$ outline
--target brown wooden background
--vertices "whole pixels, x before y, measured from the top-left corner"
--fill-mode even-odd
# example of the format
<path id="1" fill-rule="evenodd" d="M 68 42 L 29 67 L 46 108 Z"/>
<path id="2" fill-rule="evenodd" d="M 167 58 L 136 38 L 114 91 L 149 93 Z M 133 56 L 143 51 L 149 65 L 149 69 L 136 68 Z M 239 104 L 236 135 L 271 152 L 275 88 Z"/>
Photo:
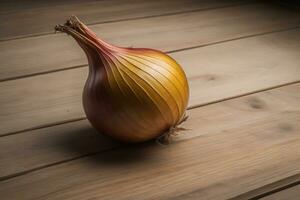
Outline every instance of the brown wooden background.
<path id="1" fill-rule="evenodd" d="M 148 1 L 128 0 L 102 1 L 90 0 L 18 1 L 1 1 L 0 13 L 0 200 L 29 199 L 126 199 L 130 200 L 155 199 L 185 200 L 190 199 L 300 199 L 300 166 L 300 10 L 263 1 L 211 0 L 168 0 Z M 162 146 L 153 142 L 133 146 L 121 144 L 94 131 L 85 118 L 81 103 L 81 94 L 87 74 L 87 59 L 73 39 L 63 34 L 54 34 L 53 26 L 62 23 L 72 14 L 77 15 L 106 41 L 122 46 L 147 47 L 163 50 L 176 59 L 183 67 L 189 79 L 191 94 L 189 105 L 189 120 L 182 126 L 188 130 L 180 132 L 171 145 Z"/>

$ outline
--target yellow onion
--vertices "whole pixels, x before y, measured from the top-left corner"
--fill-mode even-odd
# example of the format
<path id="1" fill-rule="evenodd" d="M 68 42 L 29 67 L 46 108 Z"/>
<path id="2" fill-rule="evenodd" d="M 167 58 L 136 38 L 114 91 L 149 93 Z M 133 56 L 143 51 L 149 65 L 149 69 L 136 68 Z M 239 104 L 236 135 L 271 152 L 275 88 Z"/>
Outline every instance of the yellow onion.
<path id="1" fill-rule="evenodd" d="M 88 59 L 89 69 L 89 74 L 83 92 L 83 105 L 87 118 L 95 129 L 103 133 L 126 142 L 140 142 L 156 138 L 162 135 L 168 135 L 184 120 L 189 96 L 189 89 L 187 79 L 185 73 L 177 62 L 169 56 L 160 51 L 146 48 L 124 48 L 115 46 L 107 43 L 97 37 L 89 28 L 79 21 L 77 17 L 73 16 L 63 25 L 56 25 L 55 30 L 67 33 L 75 39 L 84 51 Z"/>

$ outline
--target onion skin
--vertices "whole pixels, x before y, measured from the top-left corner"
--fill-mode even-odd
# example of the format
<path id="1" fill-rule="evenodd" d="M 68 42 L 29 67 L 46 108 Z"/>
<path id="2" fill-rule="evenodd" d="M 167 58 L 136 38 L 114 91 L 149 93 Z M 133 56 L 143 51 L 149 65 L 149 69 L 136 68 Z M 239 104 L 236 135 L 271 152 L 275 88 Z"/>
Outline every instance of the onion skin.
<path id="1" fill-rule="evenodd" d="M 173 130 L 182 120 L 185 115 L 189 97 L 189 89 L 187 79 L 185 73 L 177 62 L 169 56 L 162 52 L 157 50 L 142 48 L 124 48 L 111 45 L 101 40 L 77 18 L 73 16 L 65 25 L 57 25 L 55 29 L 58 31 L 65 32 L 73 37 L 78 43 L 87 55 L 89 66 L 89 74 L 83 92 L 83 105 L 87 118 L 95 129 L 100 132 L 122 141 L 131 143 L 142 142 L 156 138 Z"/>

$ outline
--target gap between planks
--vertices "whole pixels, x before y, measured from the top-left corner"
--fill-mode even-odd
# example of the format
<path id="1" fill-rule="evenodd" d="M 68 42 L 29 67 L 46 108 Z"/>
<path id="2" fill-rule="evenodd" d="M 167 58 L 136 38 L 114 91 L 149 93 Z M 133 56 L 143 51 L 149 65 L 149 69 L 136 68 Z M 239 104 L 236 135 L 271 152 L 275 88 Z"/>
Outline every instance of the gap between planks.
<path id="1" fill-rule="evenodd" d="M 272 200 L 276 199 L 281 200 L 279 199 L 295 200 L 299 198 L 300 194 L 300 182 L 299 184 L 289 187 L 283 190 L 278 191 L 269 195 L 262 197 L 261 200 Z M 254 199 L 249 199 L 252 200 Z"/>
<path id="2" fill-rule="evenodd" d="M 262 92 L 279 88 L 286 86 L 295 84 L 300 83 L 300 80 L 296 81 L 295 81 L 287 83 L 274 86 L 246 93 L 218 100 L 214 101 L 187 107 L 187 110 L 190 110 L 196 108 L 202 107 L 213 104 L 238 98 L 246 96 L 253 94 Z M 18 131 L 0 135 L 0 138 L 21 133 L 35 130 L 40 129 L 46 128 L 50 127 L 78 121 L 85 120 L 86 118 L 87 117 L 83 117 L 79 118 L 76 118 L 64 121 L 58 123 L 48 124 L 31 128 Z M 1 176 L 0 179 L 1 181 Z"/>
<path id="3" fill-rule="evenodd" d="M 204 167 L 205 162 L 214 163 L 218 166 L 223 164 L 220 170 L 223 169 L 229 177 L 224 179 L 217 175 L 216 174 L 217 183 L 227 180 L 229 183 L 236 182 L 235 178 L 239 179 L 246 185 L 241 185 L 242 190 L 238 192 L 245 193 L 247 190 L 254 191 L 258 185 L 266 185 L 258 188 L 269 189 L 274 189 L 274 187 L 284 187 L 283 185 L 287 181 L 281 181 L 287 178 L 290 180 L 294 172 L 299 171 L 294 167 L 298 166 L 292 161 L 299 162 L 299 159 L 291 154 L 286 154 L 290 157 L 284 161 L 289 161 L 291 167 L 286 167 L 284 171 L 281 171 L 281 166 L 288 166 L 281 161 L 275 158 L 285 159 L 285 154 L 290 153 L 299 146 L 299 135 L 296 133 L 300 126 L 296 122 L 290 119 L 299 119 L 299 109 L 294 110 L 294 106 L 299 104 L 298 100 L 300 96 L 295 92 L 299 90 L 300 85 L 293 85 L 278 89 L 268 92 L 256 94 L 251 97 L 236 99 L 232 101 L 197 110 L 193 110 L 196 121 L 190 121 L 186 126 L 191 128 L 187 138 L 183 134 L 183 138 L 179 139 L 181 150 L 176 150 L 178 146 L 174 148 L 172 145 L 165 149 L 161 149 L 152 156 L 156 155 L 157 156 L 159 152 L 169 157 L 168 151 L 173 148 L 177 153 L 173 152 L 174 162 L 179 158 L 184 158 L 189 161 L 188 165 L 181 166 L 184 162 L 183 160 L 180 165 L 183 169 L 179 170 L 179 175 L 183 175 L 185 174 L 181 171 L 190 165 L 188 171 L 193 169 L 195 174 L 197 171 L 197 167 L 192 168 L 193 159 L 194 161 L 197 156 L 200 160 L 193 164 Z M 11 194 L 13 187 L 9 187 L 6 185 L 16 184 L 15 187 L 31 187 L 36 183 L 41 184 L 41 188 L 37 188 L 40 194 L 47 195 L 59 195 L 55 190 L 50 193 L 47 190 L 47 193 L 43 192 L 43 187 L 45 187 L 46 182 L 41 182 L 43 179 L 48 180 L 51 176 L 54 180 L 56 179 L 52 176 L 59 175 L 64 169 L 67 173 L 70 169 L 72 174 L 73 167 L 80 170 L 79 172 L 84 173 L 74 177 L 81 180 L 83 188 L 87 189 L 87 185 L 92 185 L 97 184 L 93 180 L 94 178 L 101 182 L 106 180 L 106 185 L 109 186 L 109 180 L 103 179 L 102 181 L 101 176 L 106 176 L 105 170 L 111 170 L 107 173 L 115 173 L 118 169 L 103 165 L 98 165 L 100 163 L 93 163 L 97 165 L 81 165 L 80 163 L 88 162 L 87 159 L 63 166 L 56 166 L 50 170 L 35 173 L 31 176 L 21 177 L 19 179 L 3 183 L 3 192 L 8 190 L 7 195 Z M 188 187 L 187 191 L 183 188 L 176 199 L 183 199 L 180 197 L 190 197 L 189 193 L 181 193 L 191 191 L 191 194 L 196 196 L 202 194 L 201 184 L 206 182 L 201 180 L 203 179 L 202 174 L 209 180 L 209 176 L 214 176 L 214 173 L 210 175 L 209 171 L 203 169 L 199 171 L 199 177 L 196 182 L 191 181 L 191 187 Z M 232 156 L 230 152 L 226 153 L 225 161 L 219 161 L 222 163 L 215 163 L 217 158 L 209 159 L 209 158 L 202 160 L 202 156 L 209 154 L 214 157 L 216 151 L 219 152 L 221 143 L 218 143 L 226 141 L 224 144 L 227 150 L 231 149 L 234 153 Z M 177 172 L 177 170 L 173 170 L 169 168 L 169 161 L 164 161 L 164 156 L 154 160 L 165 162 L 163 166 L 166 167 L 167 172 L 166 176 L 171 177 L 172 171 Z M 222 120 L 227 119 L 227 123 L 218 125 L 212 129 L 205 129 L 211 125 L 204 125 L 209 122 L 213 122 L 216 120 L 224 121 Z M 212 184 L 213 188 L 206 188 L 209 190 L 215 188 L 220 196 L 224 190 L 223 185 L 226 189 L 226 184 Z M 135 165 L 129 165 L 128 167 L 132 169 L 130 173 L 139 173 L 141 178 L 143 172 Z M 268 172 L 269 168 L 273 169 L 273 160 L 278 166 L 273 170 L 285 173 L 278 176 L 273 176 L 274 171 L 272 172 Z M 284 123 L 288 123 L 294 128 L 283 131 L 277 126 Z M 259 110 L 248 104 L 253 100 L 263 103 Z M 244 172 L 235 175 L 227 172 L 234 170 L 235 166 Z M 269 175 L 265 176 L 265 173 L 258 173 L 258 169 L 257 164 L 262 165 L 264 170 Z M 240 186 L 232 184 L 231 194 L 225 193 L 230 196 L 240 187 Z M 242 177 L 244 173 L 251 169 L 252 172 L 246 176 L 247 181 Z M 76 191 L 76 185 L 80 186 L 82 185 L 75 181 L 72 191 Z M 185 149 L 190 149 L 181 156 L 179 152 Z M 241 147 L 239 143 L 246 140 L 248 143 Z M 205 152 L 207 148 L 213 148 L 214 152 Z M 253 177 L 257 172 L 261 181 L 256 180 L 257 177 Z M 149 172 L 155 170 L 155 167 L 149 166 Z M 197 127 L 202 127 L 201 130 L 205 133 L 199 133 Z M 250 150 L 254 147 L 258 147 L 252 154 Z M 164 173 L 159 175 L 159 179 L 163 180 Z M 57 188 L 60 191 L 69 193 L 62 188 Z M 186 155 L 195 154 L 190 158 L 186 158 Z M 61 187 L 64 187 L 63 180 L 60 180 Z M 66 173 L 65 178 L 69 181 L 69 175 Z M 203 119 L 203 114 L 207 112 L 207 117 Z M 233 124 L 230 122 L 235 119 L 238 121 Z M 270 187 L 270 183 L 274 183 L 275 181 L 276 185 Z M 189 190 L 196 187 L 199 190 Z M 170 186 L 176 187 L 176 184 L 171 184 Z M 152 162 L 152 157 L 149 157 L 151 164 Z M 100 188 L 101 188 L 102 183 L 98 183 Z M 23 182 L 23 180 L 29 181 L 29 183 Z M 239 151 L 245 152 L 240 155 Z M 87 177 L 83 178 L 82 175 L 87 175 Z M 219 112 L 221 116 L 215 115 Z M 130 178 L 129 182 L 135 180 Z M 234 146 L 225 143 L 235 144 Z M 259 125 L 257 130 L 255 125 Z M 112 152 L 108 152 L 108 157 Z M 127 166 L 122 169 L 127 170 Z M 202 185 L 205 189 L 207 185 Z M 290 168 L 294 171 L 289 172 Z M 199 124 L 198 120 L 203 122 Z M 218 142 L 214 143 L 216 138 Z M 158 163 L 159 166 L 164 163 Z M 198 151 L 195 152 L 196 146 Z M 194 141 L 190 139 L 194 137 Z M 182 145 L 182 141 L 186 141 Z M 268 156 L 264 155 L 268 152 Z M 196 176 L 192 172 L 193 177 Z M 90 177 L 91 173 L 94 177 Z M 30 181 L 32 177 L 34 181 Z M 53 180 L 51 184 L 55 184 Z M 50 187 L 50 191 L 54 188 Z M 202 138 L 197 137 L 202 135 Z M 223 171 L 218 172 L 223 174 Z M 232 167 L 230 163 L 234 164 Z M 255 185 L 252 184 L 254 180 Z M 79 179 L 82 177 L 84 180 Z M 214 148 L 210 146 L 212 144 Z M 120 153 L 123 151 L 117 151 Z M 55 172 L 61 172 L 58 174 Z M 45 176 L 46 174 L 50 177 Z"/>
<path id="4" fill-rule="evenodd" d="M 279 192 L 296 186 L 300 184 L 300 174 L 296 174 L 296 175 L 291 176 L 280 180 L 275 182 L 256 189 L 230 199 L 228 200 L 240 200 L 242 199 L 255 200 L 270 196 Z"/>
<path id="5" fill-rule="evenodd" d="M 230 7 L 253 4 L 253 3 L 257 2 L 254 0 L 250 0 L 248 1 L 234 2 L 230 3 L 227 5 L 216 5 L 212 7 L 194 9 L 179 11 L 176 12 L 174 9 L 174 12 L 158 14 L 142 16 L 138 17 L 131 17 L 120 19 L 108 20 L 92 22 L 87 22 L 86 25 L 97 25 L 109 23 L 123 22 L 128 21 L 151 18 L 159 17 L 176 15 L 180 14 L 196 12 L 212 10 L 225 8 Z M 14 36 L 0 39 L 0 42 L 9 41 L 27 38 L 41 36 L 50 35 L 55 33 L 55 31 L 49 31 L 45 32 L 35 33 L 18 36 Z"/>
<path id="6" fill-rule="evenodd" d="M 300 15 L 286 10 L 267 6 L 263 4 L 244 5 L 231 8 L 232 7 L 212 11 L 200 12 L 155 18 L 137 20 L 125 23 L 121 22 L 109 24 L 96 25 L 91 27 L 97 34 L 101 33 L 103 39 L 120 46 L 126 46 L 145 47 L 159 49 L 166 52 L 170 52 L 191 47 L 213 43 L 245 36 L 296 27 L 300 25 Z M 40 72 L 56 70 L 63 68 L 86 65 L 86 59 L 83 53 L 73 40 L 65 35 L 59 34 L 41 37 L 29 38 L 18 41 L 2 42 L 0 46 L 3 50 L 0 54 L 0 59 L 3 59 L 2 69 L 0 75 L 0 80 L 33 74 L 39 74 Z M 23 46 L 31 45 L 31 48 L 24 49 Z M 38 52 L 39 58 L 34 57 L 34 56 Z M 118 31 L 122 29 L 122 34 Z M 50 39 L 54 43 L 49 43 Z"/>
<path id="7" fill-rule="evenodd" d="M 296 26 L 290 28 L 273 31 L 245 36 L 235 38 L 226 40 L 218 41 L 201 45 L 194 46 L 186 48 L 172 50 L 170 51 L 166 51 L 167 54 L 178 52 L 195 49 L 219 44 L 224 43 L 230 42 L 243 39 L 249 38 L 266 35 L 276 33 L 284 32 L 292 30 L 295 30 L 300 28 L 300 26 Z M 36 76 L 41 75 L 63 71 L 81 68 L 89 66 L 86 64 L 82 64 L 84 65 L 80 65 L 69 67 L 52 70 L 45 71 L 41 72 L 18 76 L 0 79 L 0 83 L 3 82 L 16 80 L 24 78 L 28 78 Z"/>
<path id="8" fill-rule="evenodd" d="M 80 159 L 86 157 L 97 155 L 97 154 L 106 152 L 118 149 L 119 148 L 124 147 L 124 145 L 118 145 L 111 148 L 95 152 L 89 153 L 72 158 L 56 162 L 42 166 L 23 171 L 18 173 L 0 177 L 0 181 L 4 181 L 13 178 L 27 174 L 36 171 L 50 167 L 54 166 L 55 165 L 61 164 Z M 257 91 L 250 92 L 245 94 L 238 95 L 233 97 L 221 99 L 217 101 L 197 105 L 197 106 L 188 107 L 187 110 L 195 109 L 206 106 L 223 102 L 228 101 L 239 98 L 244 97 L 251 95 L 256 94 L 263 92 L 269 91 L 280 88 L 300 83 L 300 81 L 296 81 L 294 82 L 280 85 L 264 89 Z M 39 129 L 48 128 L 54 126 L 84 120 L 87 118 L 79 118 L 81 119 L 76 119 L 61 123 L 49 125 L 50 126 L 39 127 L 34 129 L 26 130 L 20 132 L 8 134 L 9 135 L 4 135 L 0 136 L 0 138 L 3 137 L 17 134 L 25 132 Z M 252 193 L 254 192 L 249 192 Z"/>
<path id="9" fill-rule="evenodd" d="M 271 88 L 265 89 L 258 91 L 252 92 L 248 94 L 245 94 L 230 98 L 224 99 L 218 101 L 212 102 L 206 104 L 198 105 L 197 107 L 197 105 L 190 108 L 190 109 L 195 108 L 201 106 L 203 106 L 211 104 L 220 102 L 235 98 L 241 97 L 244 96 L 251 94 L 257 93 L 258 92 L 265 91 L 276 88 L 281 87 L 292 84 L 297 83 L 300 81 L 296 81 L 294 82 L 285 84 L 277 86 L 275 86 Z M 83 118 L 81 119 L 77 119 L 80 120 L 85 119 Z"/>
<path id="10" fill-rule="evenodd" d="M 190 106 L 192 106 L 214 101 L 271 87 L 289 83 L 299 81 L 298 68 L 294 65 L 297 62 L 298 46 L 294 41 L 298 39 L 298 30 L 288 32 L 272 34 L 265 36 L 250 38 L 213 46 L 175 53 L 173 54 L 178 60 L 183 61 L 190 82 L 193 89 L 193 93 Z M 60 85 L 66 89 L 72 91 L 74 98 L 78 99 L 72 105 L 77 105 L 72 112 L 78 113 L 80 109 L 78 109 L 81 83 L 84 79 L 85 69 L 83 70 L 71 70 L 63 73 L 46 75 L 48 81 L 53 84 L 51 91 L 59 89 L 52 80 L 60 79 L 61 75 L 67 75 L 76 79 L 72 82 L 71 89 L 68 85 Z M 25 85 L 39 84 L 40 82 L 45 80 L 38 76 L 31 80 L 19 80 L 15 85 L 15 82 L 6 82 L 3 87 L 3 91 L 9 92 L 8 87 Z M 50 125 L 51 120 L 48 120 L 43 123 L 31 123 L 31 126 L 24 127 L 19 129 L 21 132 L 25 129 L 39 127 L 44 124 Z M 237 81 L 245 83 L 243 91 L 239 86 L 231 92 L 228 87 Z M 12 100 L 18 104 L 18 99 L 14 100 L 14 97 L 8 98 L 3 96 L 1 101 L 9 107 Z M 74 120 L 74 114 L 70 115 L 66 116 L 60 120 L 52 120 L 51 124 L 63 121 Z M 228 91 L 224 94 L 211 94 L 207 87 L 210 87 L 215 90 L 223 90 L 227 88 Z M 244 59 L 248 59 L 250 63 L 241 62 L 232 55 L 235 55 Z M 202 61 L 203 68 L 194 71 L 198 66 L 197 59 Z M 242 75 L 247 72 L 246 80 L 235 77 L 238 74 Z M 54 99 L 65 98 L 65 94 L 57 94 Z M 213 54 L 224 54 L 215 61 Z M 32 94 L 39 94 L 41 91 L 37 87 Z M 13 108 L 16 110 L 15 112 L 22 114 L 19 107 Z M 258 49 L 250 54 L 248 53 L 249 49 Z M 217 80 L 211 82 L 208 75 Z M 6 133 L 14 133 L 15 127 Z M 249 47 L 246 50 L 240 48 L 245 45 Z M 254 87 L 250 86 L 255 80 L 256 85 Z M 40 114 L 39 110 L 35 110 L 35 115 Z M 219 87 L 220 84 L 226 84 L 226 87 Z M 84 117 L 81 111 L 78 116 Z M 276 49 L 273 43 L 276 39 Z M 259 60 L 253 61 L 253 56 Z M 288 49 L 290 53 L 287 54 L 285 49 Z M 274 59 L 272 55 L 278 55 Z M 57 111 L 65 111 L 65 108 Z M 29 90 L 27 95 L 31 96 Z M 288 60 L 283 59 L 288 56 Z M 274 74 L 270 77 L 269 73 Z M 39 102 L 43 99 L 38 98 Z M 201 89 L 204 92 L 200 93 Z M 5 116 L 2 117 L 5 121 Z M 206 55 L 213 55 L 208 57 Z M 13 114 L 9 109 L 8 111 Z"/>

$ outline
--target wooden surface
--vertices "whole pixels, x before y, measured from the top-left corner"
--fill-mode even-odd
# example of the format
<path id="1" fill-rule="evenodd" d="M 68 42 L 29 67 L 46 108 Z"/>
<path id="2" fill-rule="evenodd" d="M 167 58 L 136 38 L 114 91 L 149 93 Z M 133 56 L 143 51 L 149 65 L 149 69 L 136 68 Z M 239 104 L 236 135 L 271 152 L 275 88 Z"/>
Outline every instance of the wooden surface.
<path id="1" fill-rule="evenodd" d="M 110 23 L 92 25 L 91 28 L 104 39 L 113 43 L 123 46 L 146 47 L 158 49 L 169 52 L 178 51 L 230 40 L 284 30 L 293 29 L 300 26 L 300 17 L 298 13 L 266 5 L 256 4 L 237 6 L 193 12 L 182 13 L 177 15 L 165 16 Z M 83 52 L 72 38 L 64 34 L 49 34 L 44 36 L 34 37 L 29 37 L 22 39 L 0 42 L 0 59 L 3 60 L 0 75 L 0 80 L 12 79 L 18 77 L 29 76 L 32 74 L 42 73 L 71 68 L 80 67 L 88 63 Z M 28 46 L 32 48 L 23 48 Z"/>
<path id="2" fill-rule="evenodd" d="M 0 25 L 3 29 L 0 33 L 0 40 L 5 40 L 45 34 L 54 32 L 53 28 L 56 24 L 61 23 L 68 17 L 75 14 L 88 24 L 95 24 L 151 17 L 165 15 L 170 15 L 183 12 L 203 10 L 211 8 L 219 8 L 234 5 L 244 4 L 250 2 L 245 0 L 229 0 L 225 1 L 215 0 L 202 0 L 204 1 L 187 0 L 183 1 L 179 0 L 142 1 L 130 0 L 124 0 L 104 1 L 88 0 L 83 2 L 78 0 L 72 0 L 62 1 L 56 0 L 54 1 L 30 1 L 25 4 L 20 2 L 16 3 L 10 0 L 10 5 L 7 3 L 1 6 L 9 8 L 5 11 L 2 7 L 3 16 L 0 9 L 1 20 Z M 27 3 L 28 4 L 32 5 L 31 9 L 26 8 Z M 11 5 L 17 5 L 16 7 Z"/>
<path id="3" fill-rule="evenodd" d="M 1 62 L 0 71 L 0 199 L 190 199 L 294 199 L 299 196 L 300 168 L 300 12 L 266 2 L 260 3 L 253 1 L 193 1 L 166 0 L 162 1 L 79 1 L 75 0 L 59 1 L 29 1 L 25 4 L 15 0 L 1 2 L 0 17 L 0 58 Z M 188 77 L 191 93 L 189 105 L 189 120 L 182 125 L 186 130 L 181 132 L 169 146 L 162 146 L 153 142 L 133 146 L 122 144 L 96 132 L 86 120 L 81 104 L 81 93 L 87 74 L 86 58 L 74 41 L 70 37 L 52 32 L 53 25 L 64 21 L 69 14 L 77 14 L 107 41 L 123 46 L 145 47 L 156 48 L 167 52 L 182 65 Z"/>
<path id="4" fill-rule="evenodd" d="M 282 191 L 280 191 L 269 196 L 262 198 L 262 200 L 270 200 L 279 199 L 277 200 L 286 199 L 298 199 L 300 195 L 300 185 L 297 185 L 295 186 Z"/>
<path id="5" fill-rule="evenodd" d="M 191 95 L 189 104 L 191 107 L 260 90 L 271 87 L 296 81 L 300 81 L 299 73 L 300 69 L 298 64 L 300 59 L 300 43 L 293 42 L 300 39 L 300 29 L 274 33 L 261 36 L 248 38 L 189 50 L 169 54 L 177 59 L 185 70 L 190 81 Z M 62 121 L 72 121 L 84 117 L 84 115 L 81 104 L 81 95 L 84 83 L 87 76 L 87 67 L 79 68 L 51 73 L 10 81 L 3 82 L 0 86 L 0 90 L 3 91 L 0 95 L 0 107 L 3 113 L 0 117 L 2 130 L 0 135 L 8 134 L 38 127 L 59 123 Z M 275 45 L 273 41 L 277 41 Z M 247 45 L 247 49 L 243 48 Z M 217 55 L 222 54 L 222 57 Z"/>

